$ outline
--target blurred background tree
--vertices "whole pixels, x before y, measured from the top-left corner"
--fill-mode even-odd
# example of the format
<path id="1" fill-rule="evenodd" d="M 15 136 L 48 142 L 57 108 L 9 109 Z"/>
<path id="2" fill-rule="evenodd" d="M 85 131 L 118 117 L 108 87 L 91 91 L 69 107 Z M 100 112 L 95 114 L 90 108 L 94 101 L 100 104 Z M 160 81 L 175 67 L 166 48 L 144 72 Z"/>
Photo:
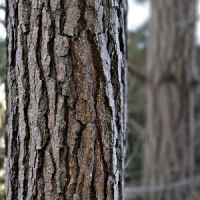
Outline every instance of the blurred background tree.
<path id="1" fill-rule="evenodd" d="M 177 150 L 173 150 L 168 147 L 167 151 L 163 158 L 164 160 L 168 160 L 167 162 L 172 162 L 173 155 L 184 155 L 183 157 L 190 159 L 185 161 L 186 166 L 194 157 L 194 168 L 192 173 L 194 177 L 194 181 L 188 181 L 191 179 L 185 179 L 183 182 L 181 175 L 179 178 L 168 174 L 167 179 L 172 181 L 166 182 L 161 176 L 159 181 L 155 181 L 158 177 L 158 171 L 154 173 L 153 177 L 154 181 L 151 183 L 152 179 L 148 175 L 148 171 L 145 175 L 142 170 L 144 169 L 147 164 L 145 160 L 145 153 L 144 149 L 146 148 L 146 152 L 152 153 L 153 149 L 148 148 L 148 142 L 144 142 L 144 138 L 148 135 L 149 127 L 146 126 L 147 122 L 146 115 L 146 103 L 147 105 L 145 87 L 146 83 L 145 78 L 147 78 L 146 63 L 146 59 L 147 55 L 146 50 L 149 34 L 148 21 L 138 29 L 133 32 L 129 32 L 129 41 L 128 45 L 129 49 L 129 63 L 128 86 L 129 84 L 128 93 L 128 119 L 127 142 L 126 167 L 126 175 L 125 177 L 127 189 L 127 199 L 143 199 L 145 200 L 150 199 L 152 193 L 161 193 L 164 188 L 164 192 L 170 186 L 170 194 L 173 190 L 176 184 L 183 189 L 190 187 L 195 182 L 195 195 L 192 199 L 200 199 L 198 192 L 199 191 L 200 157 L 200 139 L 199 134 L 195 135 L 194 142 L 194 148 L 192 154 L 192 148 L 189 147 L 188 141 L 181 146 L 183 152 L 177 152 Z M 190 57 L 190 52 L 189 52 L 183 56 L 182 53 L 187 47 L 182 46 L 177 49 L 175 58 L 179 53 L 179 58 L 193 60 L 192 62 L 195 63 L 194 59 Z M 200 108 L 199 104 L 197 103 L 194 108 L 196 121 L 197 119 L 197 126 L 193 127 L 196 132 L 199 132 L 200 122 L 199 124 L 200 118 L 199 114 Z M 157 147 L 157 155 L 161 150 L 161 140 L 154 141 L 153 146 Z M 177 47 L 167 47 L 170 45 L 164 37 L 162 41 L 158 40 L 161 38 L 157 37 L 157 42 L 163 43 L 166 42 L 166 46 L 160 48 L 177 48 Z M 179 41 L 184 42 L 183 38 L 186 37 L 188 38 L 187 34 L 180 38 L 177 32 L 175 32 L 175 38 Z M 198 42 L 196 45 L 198 66 L 200 61 L 199 55 L 200 51 Z M 149 156 L 146 157 L 151 160 L 150 167 L 153 167 L 156 161 Z M 184 133 L 180 133 L 180 138 L 175 140 L 175 143 L 184 139 Z M 150 42 L 151 46 L 149 52 L 154 49 L 157 44 Z M 164 199 L 175 199 L 176 194 L 171 194 L 172 196 L 168 196 Z M 177 161 L 178 165 L 183 167 L 184 164 L 180 161 L 178 156 Z M 162 166 L 169 170 L 169 165 L 165 166 L 166 162 L 161 162 Z M 154 60 L 158 59 L 157 62 L 159 63 L 159 51 L 155 56 Z M 134 0 L 141 4 L 149 0 Z M 190 26 L 186 29 L 191 33 L 194 26 Z M 172 26 L 169 21 L 166 25 L 166 30 Z M 187 7 L 188 2 L 184 1 L 180 7 L 183 8 L 183 4 Z M 160 139 L 165 136 L 162 130 L 160 133 Z M 156 72 L 155 67 L 151 74 L 154 76 Z M 185 109 L 189 109 L 192 105 L 189 103 Z M 153 5 L 153 8 L 157 9 L 158 3 Z M 199 92 L 197 92 L 197 102 L 199 102 Z M 190 66 L 183 63 L 187 69 L 189 70 Z M 195 17 L 192 24 L 194 25 L 197 22 Z M 185 11 L 182 19 L 187 18 Z M 184 174 L 184 170 L 179 169 L 181 174 Z M 164 67 L 161 62 L 159 65 L 160 68 Z M 158 199 L 158 196 L 154 196 L 153 199 Z M 168 98 L 172 98 L 173 96 L 169 94 Z M 167 6 L 162 6 L 163 11 Z M 185 121 L 186 125 L 189 121 L 189 119 Z M 164 170 L 160 164 L 160 170 Z M 182 196 L 182 199 L 186 199 L 186 196 Z M 143 182 L 142 179 L 150 180 Z M 190 11 L 191 15 L 195 13 L 194 9 L 192 14 Z M 188 87 L 183 85 L 183 82 L 181 87 Z M 188 129 L 185 134 L 189 134 Z M 165 197 L 160 196 L 161 200 Z M 147 188 L 142 186 L 146 184 Z M 144 193 L 148 194 L 144 197 Z M 152 119 L 153 122 L 156 119 Z M 154 136 L 156 133 L 154 130 Z M 153 138 L 149 138 L 150 141 Z M 165 182 L 167 185 L 163 185 Z M 167 1 L 166 4 L 170 2 Z M 193 43 L 187 45 L 192 45 Z M 187 98 L 186 96 L 182 98 Z M 186 175 L 185 177 L 190 177 Z M 173 184 L 175 180 L 175 185 Z"/>
<path id="2" fill-rule="evenodd" d="M 151 0 L 151 17 L 150 21 L 147 63 L 147 74 L 148 80 L 146 84 L 147 110 L 147 117 L 146 121 L 147 131 L 145 135 L 144 146 L 144 180 L 143 184 L 146 186 L 155 186 L 173 184 L 187 179 L 191 179 L 191 183 L 184 187 L 176 188 L 169 190 L 161 191 L 151 195 L 147 194 L 145 199 L 152 200 L 170 200 L 168 199 L 179 200 L 188 199 L 193 200 L 195 195 L 192 180 L 194 173 L 194 150 L 195 120 L 194 115 L 196 87 L 198 79 L 195 57 L 196 56 L 195 39 L 195 19 L 197 15 L 196 11 L 197 1 L 195 0 L 186 1 L 178 0 Z"/>

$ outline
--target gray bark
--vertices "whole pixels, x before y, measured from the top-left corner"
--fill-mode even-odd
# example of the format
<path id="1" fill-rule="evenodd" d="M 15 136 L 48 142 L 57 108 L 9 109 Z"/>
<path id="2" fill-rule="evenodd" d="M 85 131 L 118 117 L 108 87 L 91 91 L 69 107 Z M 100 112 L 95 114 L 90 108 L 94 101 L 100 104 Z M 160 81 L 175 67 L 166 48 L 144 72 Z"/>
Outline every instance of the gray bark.
<path id="1" fill-rule="evenodd" d="M 7 0 L 7 26 L 8 58 L 7 81 L 7 149 L 6 186 L 6 199 L 45 199 L 49 200 L 62 199 L 84 200 L 123 199 L 123 172 L 125 125 L 125 107 L 126 49 L 125 32 L 126 2 L 118 0 L 59 0 L 55 1 L 45 0 Z"/>
<path id="2" fill-rule="evenodd" d="M 197 75 L 195 59 L 195 36 L 196 4 L 196 0 L 152 0 L 152 9 L 150 25 L 150 32 L 147 67 L 148 81 L 146 85 L 147 91 L 147 134 L 145 139 L 144 150 L 145 157 L 144 160 L 144 185 L 151 186 L 159 187 L 161 185 L 167 185 L 193 176 L 194 168 L 194 131 L 195 133 L 194 117 L 195 87 L 197 83 Z M 189 187 L 183 187 L 179 189 L 173 188 L 166 191 L 156 192 L 152 195 L 147 194 L 144 200 L 165 200 L 177 200 L 192 199 L 193 191 L 192 183 Z"/>

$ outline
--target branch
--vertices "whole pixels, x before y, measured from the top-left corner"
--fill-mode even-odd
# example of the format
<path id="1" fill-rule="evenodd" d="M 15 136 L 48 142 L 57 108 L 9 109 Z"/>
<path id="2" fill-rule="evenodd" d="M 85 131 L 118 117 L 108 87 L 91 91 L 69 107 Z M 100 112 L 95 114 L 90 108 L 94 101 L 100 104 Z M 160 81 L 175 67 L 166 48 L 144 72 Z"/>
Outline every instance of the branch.
<path id="1" fill-rule="evenodd" d="M 145 130 L 138 122 L 133 119 L 130 120 L 130 125 L 134 126 L 132 127 L 136 129 L 136 131 L 140 132 L 140 137 L 138 137 L 138 138 L 133 146 L 134 146 L 134 148 L 131 154 L 128 159 L 125 163 L 125 169 L 128 168 L 128 167 L 134 158 L 135 158 L 139 151 L 139 149 L 142 143 L 142 141 L 144 138 L 145 134 Z"/>
<path id="2" fill-rule="evenodd" d="M 6 11 L 6 7 L 2 5 L 0 5 L 0 9 Z"/>
<path id="3" fill-rule="evenodd" d="M 128 69 L 130 72 L 131 73 L 143 82 L 146 82 L 147 80 L 147 78 L 145 74 L 139 70 L 138 69 L 137 67 L 131 64 L 128 64 Z"/>
<path id="4" fill-rule="evenodd" d="M 145 135 L 145 131 L 146 132 L 144 127 L 141 125 L 135 120 L 131 118 L 129 123 L 128 124 L 132 126 L 134 129 L 135 127 L 135 130 L 139 132 L 142 139 Z"/>
<path id="5" fill-rule="evenodd" d="M 0 24 L 3 24 L 5 27 L 5 20 L 0 19 Z"/>
<path id="6" fill-rule="evenodd" d="M 193 184 L 199 187 L 200 183 L 200 175 L 192 178 L 184 179 L 174 183 L 170 183 L 165 185 L 152 186 L 148 187 L 147 186 L 135 187 L 129 187 L 125 188 L 125 192 L 126 198 L 132 197 L 134 195 L 143 195 L 145 193 L 152 193 L 157 192 L 179 188 L 187 186 L 191 186 L 189 185 Z"/>
<path id="7" fill-rule="evenodd" d="M 139 149 L 141 145 L 142 141 L 139 141 L 139 138 L 138 138 L 133 146 L 134 146 L 134 148 L 131 154 L 128 158 L 128 159 L 125 163 L 125 169 L 127 169 L 135 157 L 138 155 Z"/>

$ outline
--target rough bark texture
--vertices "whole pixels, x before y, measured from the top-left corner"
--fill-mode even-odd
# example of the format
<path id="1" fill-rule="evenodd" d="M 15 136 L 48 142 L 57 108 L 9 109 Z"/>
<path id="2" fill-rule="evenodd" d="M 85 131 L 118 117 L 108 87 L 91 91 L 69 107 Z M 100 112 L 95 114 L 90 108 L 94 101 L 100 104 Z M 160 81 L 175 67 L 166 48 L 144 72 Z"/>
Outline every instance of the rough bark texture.
<path id="1" fill-rule="evenodd" d="M 7 41 L 8 47 L 7 92 L 7 146 L 6 199 L 42 199 L 50 200 L 61 199 L 86 200 L 123 199 L 123 168 L 125 128 L 125 93 L 126 59 L 125 25 L 126 11 L 126 2 L 118 0 L 7 0 Z"/>
<path id="2" fill-rule="evenodd" d="M 193 150 L 194 146 L 194 103 L 195 95 L 196 75 L 194 35 L 196 15 L 196 0 L 152 0 L 152 9 L 150 25 L 150 33 L 148 55 L 147 71 L 149 80 L 147 84 L 147 135 L 145 141 L 145 147 L 144 151 L 145 155 L 144 166 L 144 184 L 148 186 L 153 186 L 166 185 L 193 176 L 194 160 L 194 154 Z M 192 183 L 190 188 L 186 187 L 160 192 L 145 196 L 145 200 L 181 200 L 192 199 L 193 186 Z"/>

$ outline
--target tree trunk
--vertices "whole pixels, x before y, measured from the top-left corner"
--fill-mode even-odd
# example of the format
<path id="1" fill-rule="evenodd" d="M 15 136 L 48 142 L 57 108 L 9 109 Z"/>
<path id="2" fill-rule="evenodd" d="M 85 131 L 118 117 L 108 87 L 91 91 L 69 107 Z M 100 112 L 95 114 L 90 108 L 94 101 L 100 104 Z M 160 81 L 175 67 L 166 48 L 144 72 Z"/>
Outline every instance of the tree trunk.
<path id="1" fill-rule="evenodd" d="M 8 58 L 7 81 L 7 149 L 6 188 L 6 199 L 45 199 L 102 200 L 123 199 L 123 170 L 125 127 L 125 102 L 126 52 L 125 29 L 126 7 L 125 1 L 111 0 L 59 0 L 55 1 L 45 0 L 7 0 L 7 28 Z"/>
<path id="2" fill-rule="evenodd" d="M 194 119 L 194 109 L 196 78 L 197 73 L 195 59 L 195 36 L 196 0 L 152 0 L 152 9 L 150 25 L 150 32 L 147 67 L 147 72 L 149 80 L 147 83 L 147 133 L 144 146 L 144 184 L 148 186 L 154 186 L 167 185 L 193 176 L 194 164 L 194 134 L 195 130 Z M 181 200 L 192 199 L 193 187 L 191 183 L 191 186 L 177 189 L 171 189 L 167 191 L 158 192 L 151 195 L 149 194 L 145 196 L 145 200 Z"/>

